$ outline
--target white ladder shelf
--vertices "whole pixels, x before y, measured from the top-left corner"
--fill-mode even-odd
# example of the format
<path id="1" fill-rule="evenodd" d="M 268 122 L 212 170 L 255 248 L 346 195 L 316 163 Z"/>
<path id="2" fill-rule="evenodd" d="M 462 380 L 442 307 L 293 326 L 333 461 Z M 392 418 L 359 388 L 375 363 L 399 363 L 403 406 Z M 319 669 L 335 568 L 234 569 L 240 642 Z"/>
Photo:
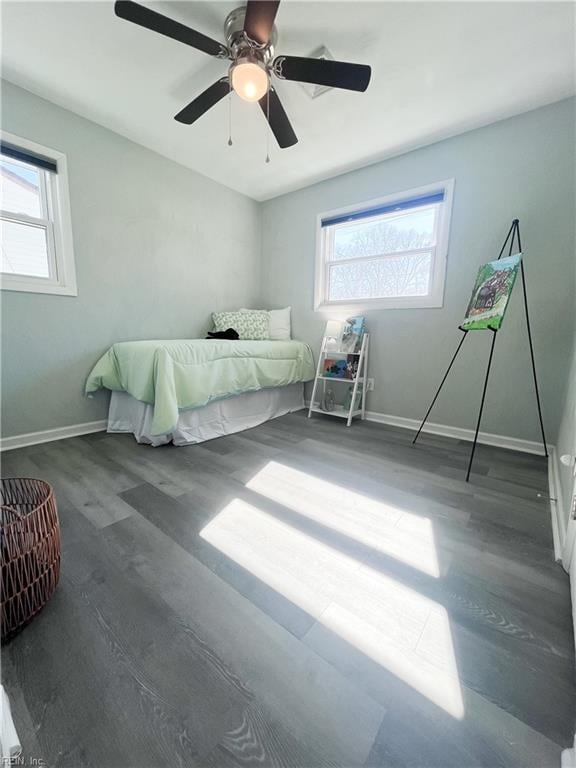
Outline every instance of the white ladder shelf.
<path id="1" fill-rule="evenodd" d="M 342 352 L 326 349 L 327 337 L 323 338 L 317 366 L 313 389 L 308 412 L 308 419 L 314 413 L 321 413 L 347 419 L 347 426 L 351 426 L 353 417 L 360 416 L 363 421 L 365 417 L 365 405 L 367 386 L 367 370 L 368 356 L 369 334 L 364 332 L 359 353 Z M 316 398 L 320 383 L 322 387 L 322 401 L 325 395 L 327 381 L 352 385 L 353 389 L 349 409 L 342 406 L 337 406 L 332 410 L 326 410 L 316 403 Z M 355 379 L 331 377 L 323 375 L 324 361 L 327 356 L 331 356 L 343 358 L 353 354 L 359 358 Z M 360 390 L 360 400 L 359 407 L 355 408 L 357 396 Z"/>

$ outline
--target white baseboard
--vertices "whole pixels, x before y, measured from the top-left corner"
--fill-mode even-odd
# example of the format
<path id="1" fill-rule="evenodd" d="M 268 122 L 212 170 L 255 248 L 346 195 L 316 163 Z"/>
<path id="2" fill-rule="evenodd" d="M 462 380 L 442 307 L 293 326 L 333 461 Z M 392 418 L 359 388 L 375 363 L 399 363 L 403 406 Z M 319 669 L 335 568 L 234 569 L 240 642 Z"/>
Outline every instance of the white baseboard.
<path id="1" fill-rule="evenodd" d="M 560 481 L 558 452 L 554 446 L 549 446 L 548 476 L 550 499 L 550 506 L 554 546 L 555 560 L 562 562 L 565 545 L 565 537 L 566 533 L 562 520 L 563 503 L 562 488 Z"/>
<path id="2" fill-rule="evenodd" d="M 0 443 L 0 451 L 6 451 L 67 438 L 79 436 L 106 430 L 107 424 L 107 420 L 101 420 L 58 428 L 1 438 Z"/>
<path id="3" fill-rule="evenodd" d="M 10 450 L 105 430 L 107 426 L 106 419 L 58 428 L 13 436 L 0 439 L 0 451 Z M 543 454 L 543 448 L 541 443 L 479 431 L 478 442 L 484 444 L 534 454 Z M 416 431 L 420 425 L 419 420 L 395 416 L 372 411 L 366 411 L 366 420 Z M 474 430 L 427 422 L 422 431 L 461 440 L 473 441 Z M 557 474 L 558 470 L 555 462 L 550 461 L 549 466 L 555 466 L 555 477 L 550 476 L 550 491 L 552 496 L 557 498 L 560 487 Z M 554 447 L 549 445 L 550 458 L 555 457 Z M 304 407 L 310 406 L 308 400 Z"/>
<path id="4" fill-rule="evenodd" d="M 96 432 L 105 430 L 107 426 L 106 420 L 102 420 L 8 437 L 0 439 L 0 451 L 10 450 L 28 446 Z M 542 443 L 484 432 L 479 432 L 478 443 L 534 454 L 543 454 Z M 440 435 L 460 440 L 472 441 L 474 436 L 474 430 L 434 423 L 428 421 L 422 431 L 427 433 Z M 366 411 L 366 420 L 416 431 L 421 424 L 418 420 L 370 411 Z M 559 483 L 553 481 L 555 485 L 555 491 L 552 495 L 557 496 Z M 550 456 L 556 455 L 553 446 L 549 446 Z M 305 408 L 309 405 L 307 401 Z"/>
<path id="5" fill-rule="evenodd" d="M 516 451 L 540 455 L 544 455 L 544 448 L 542 443 L 523 439 L 489 433 L 480 431 L 478 435 L 478 442 L 484 444 Z M 473 441 L 475 430 L 430 422 L 426 422 L 422 432 L 443 436 L 459 440 Z M 406 429 L 416 432 L 422 422 L 419 420 L 371 411 L 366 411 L 366 420 Z M 310 401 L 306 400 L 305 408 L 309 407 Z M 548 444 L 549 455 L 553 446 Z"/>
<path id="6" fill-rule="evenodd" d="M 479 431 L 478 442 L 484 444 L 522 452 L 543 455 L 543 445 L 537 442 Z M 428 433 L 444 436 L 460 440 L 473 441 L 474 435 L 474 430 L 447 425 L 427 422 L 422 431 Z M 399 427 L 415 431 L 419 428 L 421 422 L 419 420 L 367 411 L 366 416 L 367 420 Z"/>

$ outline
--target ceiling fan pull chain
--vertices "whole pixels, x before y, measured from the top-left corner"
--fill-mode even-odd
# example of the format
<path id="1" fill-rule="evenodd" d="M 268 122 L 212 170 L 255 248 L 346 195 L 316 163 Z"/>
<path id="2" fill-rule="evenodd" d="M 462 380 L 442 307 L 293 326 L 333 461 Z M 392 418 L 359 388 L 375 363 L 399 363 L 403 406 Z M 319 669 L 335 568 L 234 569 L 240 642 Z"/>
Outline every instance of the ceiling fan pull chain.
<path id="1" fill-rule="evenodd" d="M 230 87 L 228 99 L 228 123 L 229 131 L 228 146 L 233 146 L 232 135 L 232 88 Z"/>
<path id="2" fill-rule="evenodd" d="M 265 163 L 270 163 L 270 124 L 269 119 L 270 113 L 269 109 L 270 105 L 270 90 L 269 88 L 266 95 L 267 107 L 267 113 L 266 136 L 266 143 L 267 149 Z"/>

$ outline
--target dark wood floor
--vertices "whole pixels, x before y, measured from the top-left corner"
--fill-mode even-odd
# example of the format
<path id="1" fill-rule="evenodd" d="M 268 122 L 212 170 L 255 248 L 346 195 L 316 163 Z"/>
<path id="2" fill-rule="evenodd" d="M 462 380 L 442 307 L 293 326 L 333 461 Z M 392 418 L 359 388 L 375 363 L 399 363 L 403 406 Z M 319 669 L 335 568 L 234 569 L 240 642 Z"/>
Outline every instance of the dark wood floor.
<path id="1" fill-rule="evenodd" d="M 365 422 L 348 429 L 338 420 L 320 416 L 309 422 L 298 412 L 240 434 L 185 448 L 138 446 L 130 436 L 98 434 L 10 452 L 3 456 L 3 474 L 39 476 L 52 482 L 57 492 L 63 539 L 63 572 L 56 596 L 29 627 L 3 649 L 3 675 L 27 757 L 43 758 L 48 766 L 107 768 L 174 766 L 302 766 L 559 767 L 560 753 L 573 739 L 576 697 L 568 579 L 554 560 L 548 506 L 537 494 L 547 492 L 547 469 L 543 458 L 480 446 L 471 484 L 463 482 L 469 444 L 427 435 L 413 448 L 409 432 Z"/>

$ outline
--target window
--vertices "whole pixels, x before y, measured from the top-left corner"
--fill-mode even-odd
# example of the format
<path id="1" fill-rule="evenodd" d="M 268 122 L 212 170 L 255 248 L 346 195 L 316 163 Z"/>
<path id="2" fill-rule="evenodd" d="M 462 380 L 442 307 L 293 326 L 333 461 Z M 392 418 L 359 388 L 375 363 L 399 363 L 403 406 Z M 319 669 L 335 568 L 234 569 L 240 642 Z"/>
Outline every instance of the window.
<path id="1" fill-rule="evenodd" d="M 66 295 L 77 295 L 73 254 L 66 166 L 64 154 L 2 132 L 0 147 L 0 270 L 3 290 L 50 293 Z"/>
<path id="2" fill-rule="evenodd" d="M 318 218 L 315 309 L 341 309 L 348 312 L 382 308 L 442 307 L 453 184 L 451 180 L 362 204 L 354 207 L 321 214 Z"/>

